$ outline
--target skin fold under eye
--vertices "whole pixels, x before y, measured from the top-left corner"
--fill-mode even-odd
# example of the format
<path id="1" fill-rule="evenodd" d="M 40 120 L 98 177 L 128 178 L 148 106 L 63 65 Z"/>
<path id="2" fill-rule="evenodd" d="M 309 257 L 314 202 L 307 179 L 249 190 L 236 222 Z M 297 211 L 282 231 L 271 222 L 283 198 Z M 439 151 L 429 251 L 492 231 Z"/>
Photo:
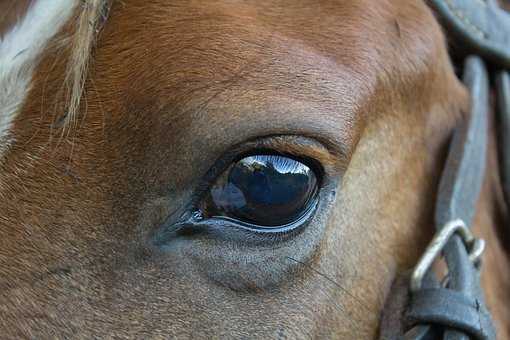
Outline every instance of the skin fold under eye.
<path id="1" fill-rule="evenodd" d="M 297 160 L 281 155 L 252 155 L 244 158 L 236 162 L 223 173 L 210 190 L 206 202 L 206 214 L 212 217 L 225 217 L 259 226 L 263 228 L 273 228 L 294 222 L 306 213 L 318 193 L 318 179 L 316 173 L 308 166 Z"/>

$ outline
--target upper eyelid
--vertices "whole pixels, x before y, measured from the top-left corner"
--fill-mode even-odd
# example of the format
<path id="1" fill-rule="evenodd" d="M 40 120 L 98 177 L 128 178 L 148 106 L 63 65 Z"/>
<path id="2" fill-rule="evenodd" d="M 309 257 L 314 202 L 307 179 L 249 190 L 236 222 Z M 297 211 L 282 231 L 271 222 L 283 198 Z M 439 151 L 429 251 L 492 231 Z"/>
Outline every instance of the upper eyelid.
<path id="1" fill-rule="evenodd" d="M 250 140 L 235 146 L 218 158 L 203 177 L 205 179 L 210 181 L 216 178 L 232 164 L 236 161 L 251 154 L 257 150 L 271 151 L 298 159 L 308 159 L 319 164 L 324 171 L 333 175 L 333 172 L 344 171 L 344 156 L 340 155 L 334 154 L 320 142 L 312 138 L 295 135 L 276 135 L 274 136 L 265 136 Z"/>
<path id="2" fill-rule="evenodd" d="M 297 135 L 278 135 L 264 138 L 257 142 L 258 145 L 286 154 L 300 158 L 305 157 L 313 160 L 319 163 L 323 168 L 329 172 L 339 172 L 345 169 L 347 156 L 341 150 L 338 152 L 334 152 L 329 148 L 319 141 L 313 138 L 299 136 Z"/>
<path id="3" fill-rule="evenodd" d="M 270 136 L 264 136 L 241 143 L 233 147 L 218 158 L 202 177 L 192 195 L 191 204 L 192 208 L 197 208 L 215 180 L 222 174 L 237 160 L 255 150 L 273 150 L 278 153 L 282 154 L 311 160 L 320 166 L 320 176 L 333 176 L 344 171 L 345 162 L 343 156 L 334 154 L 323 144 L 316 139 L 297 135 L 274 135 Z"/>

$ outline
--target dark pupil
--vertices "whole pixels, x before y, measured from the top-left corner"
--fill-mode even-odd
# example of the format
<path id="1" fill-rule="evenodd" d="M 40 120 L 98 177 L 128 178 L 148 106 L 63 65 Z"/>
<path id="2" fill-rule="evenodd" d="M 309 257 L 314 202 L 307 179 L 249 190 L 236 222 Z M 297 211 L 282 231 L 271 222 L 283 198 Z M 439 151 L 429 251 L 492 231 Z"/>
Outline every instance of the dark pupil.
<path id="1" fill-rule="evenodd" d="M 276 155 L 257 155 L 244 158 L 233 165 L 224 180 L 216 184 L 211 191 L 212 202 L 216 209 L 215 213 L 247 222 L 263 226 L 280 226 L 294 221 L 303 214 L 317 191 L 317 179 L 313 171 L 307 166 L 300 162 L 287 157 Z"/>

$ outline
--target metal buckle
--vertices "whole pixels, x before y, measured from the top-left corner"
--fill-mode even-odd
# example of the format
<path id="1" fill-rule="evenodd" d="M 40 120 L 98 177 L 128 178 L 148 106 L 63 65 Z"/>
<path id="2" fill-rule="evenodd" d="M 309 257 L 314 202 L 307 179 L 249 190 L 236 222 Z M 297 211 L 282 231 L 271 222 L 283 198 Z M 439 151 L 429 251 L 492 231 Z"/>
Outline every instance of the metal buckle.
<path id="1" fill-rule="evenodd" d="M 456 219 L 445 224 L 435 235 L 417 264 L 414 269 L 411 277 L 410 286 L 411 292 L 415 292 L 421 288 L 423 279 L 426 274 L 435 260 L 440 256 L 441 252 L 447 243 L 454 234 L 458 234 L 463 241 L 469 254 L 469 258 L 474 265 L 478 267 L 480 263 L 481 256 L 485 248 L 485 242 L 483 239 L 475 238 L 470 230 L 461 219 Z"/>

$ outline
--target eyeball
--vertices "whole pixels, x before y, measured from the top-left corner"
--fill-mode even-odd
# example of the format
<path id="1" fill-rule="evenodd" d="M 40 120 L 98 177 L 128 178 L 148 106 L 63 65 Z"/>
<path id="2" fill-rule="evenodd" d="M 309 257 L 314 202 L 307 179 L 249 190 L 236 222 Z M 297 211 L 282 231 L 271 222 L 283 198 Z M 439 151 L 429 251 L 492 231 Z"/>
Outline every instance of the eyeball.
<path id="1" fill-rule="evenodd" d="M 208 214 L 214 217 L 225 217 L 267 228 L 274 228 L 291 223 L 299 219 L 307 210 L 318 193 L 318 177 L 312 168 L 298 160 L 281 155 L 273 155 L 259 154 L 245 157 L 233 164 L 220 176 L 210 190 L 207 201 Z"/>

